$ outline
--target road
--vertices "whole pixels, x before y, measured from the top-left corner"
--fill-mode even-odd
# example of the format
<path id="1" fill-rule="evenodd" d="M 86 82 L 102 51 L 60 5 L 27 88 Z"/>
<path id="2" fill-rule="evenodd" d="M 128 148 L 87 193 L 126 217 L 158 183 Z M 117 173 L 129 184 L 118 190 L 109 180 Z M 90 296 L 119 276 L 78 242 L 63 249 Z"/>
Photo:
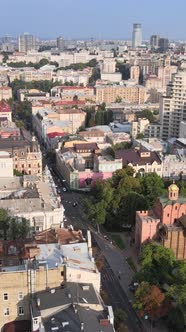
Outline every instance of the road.
<path id="1" fill-rule="evenodd" d="M 133 273 L 127 263 L 124 254 L 117 248 L 104 238 L 103 234 L 98 233 L 92 228 L 83 211 L 83 200 L 87 198 L 87 194 L 65 191 L 64 193 L 65 181 L 60 182 L 58 176 L 54 175 L 55 183 L 61 190 L 61 201 L 65 209 L 65 216 L 64 227 L 71 225 L 76 229 L 79 229 L 85 232 L 89 229 L 91 230 L 93 241 L 97 246 L 99 251 L 101 252 L 105 259 L 105 265 L 101 273 L 102 289 L 108 294 L 109 302 L 113 307 L 114 309 L 121 308 L 127 313 L 127 320 L 126 322 L 129 332 L 146 332 L 150 331 L 155 332 L 165 332 L 164 328 L 152 328 L 149 322 L 141 321 L 132 306 L 133 294 L 131 294 L 128 287 L 133 277 Z M 72 204 L 77 203 L 75 207 Z"/>
<path id="2" fill-rule="evenodd" d="M 74 229 L 79 229 L 86 230 L 90 227 L 91 229 L 93 244 L 98 246 L 98 251 L 104 255 L 105 259 L 104 266 L 101 272 L 101 279 L 102 289 L 108 296 L 108 303 L 106 304 L 111 304 L 113 306 L 114 310 L 119 308 L 124 310 L 126 312 L 127 316 L 126 324 L 130 332 L 139 332 L 144 331 L 140 326 L 140 322 L 131 304 L 126 295 L 119 282 L 118 276 L 113 272 L 111 267 L 108 262 L 109 262 L 107 255 L 112 255 L 112 251 L 115 247 L 107 242 L 102 235 L 99 235 L 93 230 L 88 222 L 85 222 L 85 217 L 83 213 L 83 200 L 87 196 L 77 193 L 71 193 L 67 192 L 62 194 L 63 197 L 62 202 L 65 208 L 65 216 L 66 220 L 65 222 L 65 226 L 73 225 Z M 74 202 L 78 203 L 76 207 L 72 207 Z M 117 266 L 118 271 L 121 263 L 121 260 Z M 100 240 L 103 243 L 100 247 Z"/>

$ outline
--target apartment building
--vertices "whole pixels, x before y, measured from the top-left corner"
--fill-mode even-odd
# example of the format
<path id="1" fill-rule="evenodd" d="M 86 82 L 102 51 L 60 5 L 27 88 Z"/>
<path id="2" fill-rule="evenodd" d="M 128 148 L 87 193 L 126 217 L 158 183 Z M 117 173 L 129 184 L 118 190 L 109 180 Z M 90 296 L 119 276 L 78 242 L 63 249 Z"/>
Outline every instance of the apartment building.
<path id="1" fill-rule="evenodd" d="M 8 103 L 3 100 L 1 100 L 0 103 L 0 119 L 5 118 L 10 122 L 12 121 L 12 112 L 10 107 Z"/>
<path id="2" fill-rule="evenodd" d="M 7 86 L 0 86 L 0 101 L 3 100 L 8 100 L 12 98 L 12 88 Z"/>
<path id="3" fill-rule="evenodd" d="M 131 166 L 134 170 L 136 175 L 138 172 L 139 174 L 150 173 L 156 172 L 159 176 L 162 176 L 162 162 L 159 156 L 156 152 L 153 152 L 145 150 L 130 149 L 128 150 L 120 150 L 116 151 L 115 156 L 116 154 L 116 160 L 117 158 L 121 158 L 123 163 L 123 166 Z"/>
<path id="4" fill-rule="evenodd" d="M 51 89 L 51 95 L 62 99 L 64 101 L 72 101 L 76 99 L 76 100 L 83 101 L 95 101 L 95 98 L 94 91 L 93 87 L 89 87 L 85 86 L 86 87 L 78 86 L 58 86 Z"/>
<path id="5" fill-rule="evenodd" d="M 19 36 L 18 44 L 19 50 L 19 52 L 22 52 L 27 53 L 28 51 L 36 49 L 36 38 L 34 36 L 27 33 L 24 34 Z"/>
<path id="6" fill-rule="evenodd" d="M 41 180 L 37 177 L 29 176 L 24 176 L 21 180 L 22 182 L 15 183 L 14 178 L 8 179 L 6 176 L 6 181 L 0 180 L 1 186 L 5 185 L 6 188 L 1 188 L 1 195 L 3 199 L 0 199 L 0 209 L 6 209 L 11 217 L 25 218 L 29 221 L 31 229 L 36 232 L 42 231 L 51 228 L 58 228 L 63 226 L 63 219 L 64 209 L 56 192 L 55 187 L 52 181 L 47 183 L 46 179 Z M 10 187 L 12 182 L 12 188 Z"/>
<path id="7" fill-rule="evenodd" d="M 1 137 L 3 138 L 0 138 L 0 151 L 4 152 L 4 151 L 8 152 L 13 159 L 13 168 L 20 173 L 24 174 L 35 175 L 41 176 L 42 172 L 42 157 L 39 145 L 38 144 L 34 137 L 32 137 L 26 132 L 25 132 L 20 136 L 22 137 L 14 137 L 14 139 L 11 138 L 11 134 L 8 138 Z"/>
<path id="8" fill-rule="evenodd" d="M 144 118 L 140 118 L 136 121 L 132 121 L 131 124 L 131 130 L 130 135 L 131 133 L 132 138 L 136 138 L 138 136 L 136 135 L 142 134 L 144 135 L 146 127 L 150 124 L 148 123 L 150 123 L 148 119 Z"/>
<path id="9" fill-rule="evenodd" d="M 172 137 L 179 138 L 180 125 L 181 121 L 186 121 L 186 66 L 183 64 L 181 69 L 177 73 L 173 75 L 172 81 L 170 83 L 167 87 L 167 91 L 166 95 L 162 96 L 160 100 L 160 122 L 162 126 L 162 138 L 165 139 Z"/>
<path id="10" fill-rule="evenodd" d="M 134 85 L 104 85 L 100 86 L 96 86 L 95 88 L 96 94 L 96 102 L 101 103 L 112 103 L 116 101 L 119 96 L 122 100 L 136 104 L 141 104 L 145 103 L 146 99 L 146 91 L 145 87 L 138 85 L 132 86 Z"/>
<path id="11" fill-rule="evenodd" d="M 32 309 L 30 313 L 30 302 L 36 293 L 46 291 L 50 293 L 51 289 L 59 288 L 69 282 L 74 283 L 89 283 L 99 294 L 100 286 L 100 274 L 97 269 L 94 261 L 92 257 L 91 238 L 90 233 L 88 233 L 88 240 L 86 243 L 80 231 L 77 232 L 64 229 L 55 230 L 50 230 L 37 234 L 34 241 L 0 241 L 0 254 L 1 262 L 0 275 L 1 281 L 0 288 L 0 292 L 2 300 L 0 307 L 0 329 L 7 323 L 16 320 L 28 320 L 35 314 Z M 33 326 L 37 319 L 33 320 Z M 52 305 L 49 300 L 48 305 Z M 38 329 L 32 329 L 33 332 Z"/>
<path id="12" fill-rule="evenodd" d="M 86 189 L 88 192 L 90 189 L 92 184 L 96 182 L 98 179 L 103 180 L 112 177 L 113 173 L 114 172 L 119 169 L 122 169 L 122 160 L 120 159 L 115 160 L 115 159 L 109 156 L 105 155 L 101 156 L 100 151 L 96 143 L 83 142 L 72 145 L 72 147 L 66 148 L 66 144 L 63 150 L 56 150 L 56 165 L 58 172 L 66 181 L 71 189 Z"/>

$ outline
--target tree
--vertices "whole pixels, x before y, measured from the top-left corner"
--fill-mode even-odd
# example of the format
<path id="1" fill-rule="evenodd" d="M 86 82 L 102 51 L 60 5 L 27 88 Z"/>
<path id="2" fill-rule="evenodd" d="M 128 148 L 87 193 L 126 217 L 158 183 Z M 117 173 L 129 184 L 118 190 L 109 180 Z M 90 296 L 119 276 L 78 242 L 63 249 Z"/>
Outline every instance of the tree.
<path id="1" fill-rule="evenodd" d="M 146 244 L 143 248 L 140 257 L 140 259 L 141 269 L 137 276 L 139 280 L 143 281 L 144 280 L 148 281 L 151 284 L 162 284 L 170 282 L 172 282 L 173 278 L 172 277 L 172 271 L 175 266 L 176 260 L 174 254 L 171 249 L 166 248 L 161 245 L 160 245 L 155 242 L 153 242 Z"/>
<path id="2" fill-rule="evenodd" d="M 9 227 L 8 234 L 9 238 L 14 240 L 21 239 L 26 239 L 28 235 L 30 230 L 29 221 L 24 218 L 20 218 L 16 217 L 15 218 L 11 218 Z"/>
<path id="3" fill-rule="evenodd" d="M 163 181 L 160 176 L 156 175 L 158 174 L 154 172 L 155 173 L 144 174 L 144 176 L 139 178 L 140 181 L 141 193 L 142 194 L 146 197 L 148 203 L 148 207 L 150 208 L 153 207 L 154 203 L 155 203 L 156 199 L 164 193 L 164 185 Z"/>
<path id="4" fill-rule="evenodd" d="M 4 231 L 3 232 L 3 236 L 4 240 L 7 240 L 7 232 L 9 228 L 10 222 L 10 218 L 8 214 L 8 211 L 4 209 L 0 209 L 0 230 Z"/>
<path id="5" fill-rule="evenodd" d="M 138 133 L 136 137 L 136 139 L 143 139 L 144 138 L 144 134 L 142 133 Z"/>
<path id="6" fill-rule="evenodd" d="M 165 312 L 162 312 L 162 311 L 161 308 L 165 299 L 165 294 L 155 285 L 150 286 L 148 282 L 142 282 L 138 288 L 135 293 L 135 301 L 134 305 L 135 309 L 137 309 L 142 317 L 146 316 L 147 314 L 149 318 L 153 320 L 157 318 L 162 317 L 162 313 L 165 315 Z"/>
<path id="7" fill-rule="evenodd" d="M 121 200 L 120 208 L 118 214 L 118 219 L 121 224 L 121 226 L 125 224 L 126 225 L 134 226 L 135 224 L 136 211 L 146 210 L 147 208 L 147 202 L 143 195 L 133 192 L 129 192 L 127 196 Z"/>
<path id="8" fill-rule="evenodd" d="M 127 315 L 125 311 L 119 308 L 115 310 L 114 315 L 114 325 L 115 329 L 118 329 L 120 325 L 121 324 L 127 320 Z"/>
<path id="9" fill-rule="evenodd" d="M 122 102 L 122 98 L 119 96 L 117 96 L 115 102 L 117 103 L 121 103 Z"/>
<path id="10" fill-rule="evenodd" d="M 146 109 L 143 110 L 137 113 L 138 118 L 144 118 L 148 119 L 150 123 L 154 122 L 155 120 L 155 118 L 153 114 L 150 110 Z"/>

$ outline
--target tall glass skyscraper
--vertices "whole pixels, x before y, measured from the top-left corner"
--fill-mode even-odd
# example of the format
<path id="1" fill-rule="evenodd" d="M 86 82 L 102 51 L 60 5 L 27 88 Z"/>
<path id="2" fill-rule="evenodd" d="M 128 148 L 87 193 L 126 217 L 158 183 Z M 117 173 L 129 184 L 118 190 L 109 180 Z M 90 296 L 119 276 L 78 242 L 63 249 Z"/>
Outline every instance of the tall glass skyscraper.
<path id="1" fill-rule="evenodd" d="M 142 31 L 141 24 L 137 23 L 135 23 L 134 25 L 133 23 L 133 27 L 132 42 L 132 47 L 134 48 L 141 47 L 142 43 Z"/>

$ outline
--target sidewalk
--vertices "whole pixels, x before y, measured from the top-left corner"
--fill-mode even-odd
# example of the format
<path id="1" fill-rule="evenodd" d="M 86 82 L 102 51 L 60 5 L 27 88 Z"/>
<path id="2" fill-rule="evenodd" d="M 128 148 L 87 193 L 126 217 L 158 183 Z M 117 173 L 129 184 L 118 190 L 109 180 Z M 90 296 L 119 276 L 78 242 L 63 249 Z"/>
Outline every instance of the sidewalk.
<path id="1" fill-rule="evenodd" d="M 127 248 L 122 251 L 111 244 L 107 240 L 103 241 L 103 237 L 99 234 L 94 232 L 94 235 L 99 246 L 102 252 L 116 277 L 117 277 L 120 284 L 127 296 L 132 307 L 133 300 L 134 302 L 134 297 L 132 293 L 131 293 L 129 289 L 129 285 L 131 282 L 134 275 L 133 271 L 128 264 L 126 260 L 127 257 L 132 257 L 137 267 L 137 261 L 136 257 L 135 248 L 130 246 L 130 242 L 125 239 L 124 242 Z M 168 329 L 160 324 L 152 329 L 151 322 L 142 320 L 145 332 L 168 332 Z"/>

